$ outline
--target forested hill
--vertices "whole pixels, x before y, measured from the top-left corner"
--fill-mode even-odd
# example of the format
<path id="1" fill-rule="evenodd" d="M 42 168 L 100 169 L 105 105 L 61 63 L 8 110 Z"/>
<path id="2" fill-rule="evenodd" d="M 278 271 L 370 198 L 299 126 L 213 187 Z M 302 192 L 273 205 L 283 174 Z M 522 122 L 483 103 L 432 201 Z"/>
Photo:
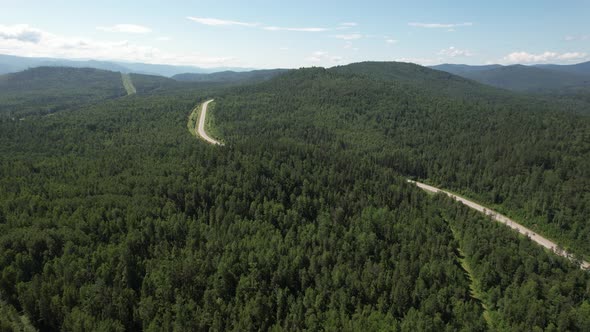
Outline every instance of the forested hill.
<path id="1" fill-rule="evenodd" d="M 86 92 L 94 90 L 96 94 L 101 93 L 105 95 L 114 96 L 125 94 L 122 86 L 120 73 L 116 72 L 87 68 L 47 67 L 38 67 L 15 73 L 7 74 L 0 76 L 0 86 L 2 93 L 19 93 L 27 92 L 31 94 L 37 94 L 42 93 L 48 95 L 52 93 L 58 93 L 60 89 L 67 90 L 78 90 Z"/>
<path id="2" fill-rule="evenodd" d="M 20 118 L 30 115 L 45 115 L 90 104 L 104 102 L 108 100 L 127 96 L 122 80 L 121 73 L 90 68 L 50 67 L 39 67 L 0 76 L 0 116 L 10 114 L 11 117 Z M 160 76 L 134 74 L 130 74 L 131 80 L 139 95 L 145 95 L 170 91 L 196 88 L 196 84 L 184 83 Z"/>
<path id="3" fill-rule="evenodd" d="M 0 113 L 7 112 L 23 115 L 39 113 L 50 113 L 77 105 L 125 96 L 126 92 L 123 85 L 120 73 L 88 68 L 39 67 L 19 72 L 0 76 Z"/>
<path id="4" fill-rule="evenodd" d="M 478 83 L 450 73 L 434 70 L 418 65 L 412 63 L 396 62 L 361 62 L 343 66 L 332 67 L 328 71 L 341 74 L 352 74 L 358 76 L 363 76 L 372 80 L 382 80 L 392 82 L 396 84 L 404 84 L 413 86 L 428 94 L 438 94 L 449 97 L 491 99 L 508 97 L 510 94 L 504 91 Z"/>
<path id="5" fill-rule="evenodd" d="M 292 140 L 346 150 L 375 152 L 375 159 L 407 176 L 413 176 L 466 194 L 498 208 L 544 234 L 585 255 L 590 255 L 590 227 L 586 219 L 590 212 L 588 189 L 590 182 L 590 144 L 586 138 L 590 129 L 590 117 L 564 112 L 559 103 L 549 103 L 526 97 L 499 99 L 493 102 L 474 98 L 455 98 L 458 89 L 453 88 L 449 94 L 429 92 L 446 81 L 440 72 L 411 65 L 394 63 L 369 63 L 368 67 L 381 79 L 374 80 L 366 69 L 359 75 L 350 73 L 366 68 L 367 64 L 354 64 L 348 67 L 304 69 L 289 73 L 267 83 L 240 89 L 217 100 L 217 107 L 225 111 L 215 113 L 221 137 L 231 144 L 248 144 L 242 135 L 236 136 L 235 130 L 258 132 L 261 125 L 266 131 L 258 134 L 277 140 Z M 408 68 L 415 72 L 412 80 L 383 80 L 384 73 L 408 72 Z M 448 79 L 476 88 L 475 83 L 452 77 Z M 424 83 L 429 81 L 432 87 L 421 87 Z M 487 94 L 487 87 L 477 93 Z"/>
<path id="6" fill-rule="evenodd" d="M 442 65 L 429 68 L 410 63 L 390 62 L 363 62 L 330 68 L 329 71 L 359 75 L 372 79 L 383 80 L 413 86 L 424 94 L 463 99 L 480 102 L 499 103 L 515 106 L 519 104 L 526 108 L 546 108 L 545 104 L 552 104 L 552 109 L 590 114 L 590 98 L 588 93 L 590 86 L 588 78 L 583 77 L 565 72 L 552 72 L 536 67 L 514 66 L 505 67 L 497 65 L 477 66 L 455 65 Z M 537 94 L 530 96 L 521 93 L 544 90 L 551 90 L 551 94 Z"/>
<path id="7" fill-rule="evenodd" d="M 590 114 L 590 82 L 587 77 L 576 76 L 575 78 L 565 69 L 561 72 L 557 72 L 550 74 L 543 74 L 539 77 L 529 73 L 528 70 L 544 72 L 542 68 L 535 67 L 515 66 L 505 67 L 497 65 L 476 66 L 456 65 L 442 65 L 433 67 L 452 68 L 452 70 L 436 70 L 410 63 L 390 62 L 362 62 L 343 66 L 331 67 L 330 71 L 346 74 L 361 76 L 374 80 L 381 80 L 396 84 L 412 86 L 423 94 L 459 100 L 467 100 L 471 102 L 509 105 L 515 108 L 521 107 L 525 109 L 548 109 Z M 490 72 L 497 72 L 511 73 L 512 67 L 525 68 L 521 75 L 511 76 L 497 75 L 503 84 L 493 84 L 470 76 Z M 529 86 L 540 86 L 546 84 L 560 84 L 560 88 L 550 88 L 548 94 L 537 93 L 533 94 L 523 93 L 522 89 L 512 89 L 504 84 L 523 84 Z M 566 84 L 558 77 L 566 77 L 571 84 Z M 584 72 L 584 63 L 575 66 Z"/>

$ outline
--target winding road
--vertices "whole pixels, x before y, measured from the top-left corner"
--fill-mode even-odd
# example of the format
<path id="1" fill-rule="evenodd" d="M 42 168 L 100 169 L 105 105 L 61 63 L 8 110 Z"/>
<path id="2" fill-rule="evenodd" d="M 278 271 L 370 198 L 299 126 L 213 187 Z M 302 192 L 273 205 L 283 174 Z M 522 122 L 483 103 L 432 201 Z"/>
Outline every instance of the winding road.
<path id="1" fill-rule="evenodd" d="M 573 261 L 576 260 L 574 256 L 561 248 L 554 242 L 536 233 L 528 228 L 497 212 L 472 201 L 456 195 L 452 193 L 423 183 L 411 180 L 407 181 L 426 191 L 433 193 L 443 193 L 455 200 L 465 205 L 490 217 L 494 220 L 503 224 L 509 227 L 556 254 L 567 258 Z M 215 99 L 211 99 L 202 104 L 197 126 L 196 133 L 202 138 L 209 143 L 222 146 L 222 143 L 212 138 L 205 132 L 204 127 L 207 110 L 207 106 Z M 581 269 L 590 270 L 590 263 L 586 261 L 579 261 Z"/>
<path id="2" fill-rule="evenodd" d="M 573 260 L 574 256 L 562 249 L 554 242 L 538 234 L 524 226 L 505 216 L 495 211 L 469 200 L 444 190 L 419 182 L 408 180 L 407 181 L 414 184 L 423 190 L 434 193 L 443 193 L 455 200 L 473 209 L 483 213 L 489 216 L 494 220 L 512 228 L 513 229 L 529 238 L 533 241 L 559 255 L 567 258 Z M 590 263 L 585 261 L 580 261 L 580 267 L 585 270 L 590 270 Z"/>
<path id="3" fill-rule="evenodd" d="M 203 103 L 201 109 L 196 130 L 196 133 L 202 138 L 206 141 L 214 145 L 218 145 L 223 146 L 223 143 L 220 142 L 212 138 L 206 133 L 204 128 L 207 109 L 208 104 L 215 100 L 211 99 Z"/>

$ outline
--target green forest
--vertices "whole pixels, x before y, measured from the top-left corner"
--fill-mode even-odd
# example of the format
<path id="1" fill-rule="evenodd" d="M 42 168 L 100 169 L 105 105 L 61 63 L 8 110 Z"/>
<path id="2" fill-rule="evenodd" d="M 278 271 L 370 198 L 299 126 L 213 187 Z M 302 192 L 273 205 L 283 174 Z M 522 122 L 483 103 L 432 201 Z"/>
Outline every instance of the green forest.
<path id="1" fill-rule="evenodd" d="M 426 194 L 405 180 L 418 179 L 465 194 L 514 217 L 584 258 L 590 256 L 590 118 L 568 99 L 544 99 L 502 91 L 423 67 L 396 63 L 365 63 L 330 69 L 313 68 L 290 71 L 259 84 L 184 83 L 153 76 L 130 74 L 138 94 L 127 96 L 119 73 L 97 71 L 97 76 L 62 68 L 42 69 L 59 109 L 48 116 L 47 101 L 21 89 L 0 90 L 0 330 L 56 331 L 360 331 L 590 331 L 590 273 L 497 223 L 443 196 Z M 212 146 L 196 138 L 187 127 L 193 108 L 213 97 L 212 125 L 225 146 Z M 0 76 L 0 84 L 15 85 L 18 80 Z M 87 77 L 73 86 L 66 85 L 78 76 Z"/>

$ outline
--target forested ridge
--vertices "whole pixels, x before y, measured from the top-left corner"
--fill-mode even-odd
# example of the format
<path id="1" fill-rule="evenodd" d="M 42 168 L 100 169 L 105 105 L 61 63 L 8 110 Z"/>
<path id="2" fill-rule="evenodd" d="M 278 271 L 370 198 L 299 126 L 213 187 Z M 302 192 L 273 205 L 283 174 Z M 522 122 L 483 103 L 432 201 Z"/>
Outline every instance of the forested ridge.
<path id="1" fill-rule="evenodd" d="M 442 183 L 449 188 L 470 189 L 485 200 L 489 187 L 476 190 L 480 174 L 490 174 L 491 188 L 505 194 L 504 184 L 514 182 L 516 190 L 532 176 L 528 171 L 547 151 L 554 160 L 570 160 L 566 167 L 557 162 L 541 172 L 567 170 L 563 176 L 585 181 L 585 117 L 549 109 L 515 110 L 506 105 L 421 92 L 410 82 L 371 78 L 364 74 L 342 73 L 317 68 L 292 71 L 262 84 L 228 89 L 204 85 L 175 86 L 150 80 L 144 83 L 132 76 L 138 95 L 70 108 L 50 117 L 32 115 L 23 122 L 0 113 L 0 271 L 0 311 L 11 314 L 0 318 L 0 327 L 9 331 L 23 313 L 38 330 L 91 330 L 316 330 L 467 331 L 508 330 L 587 331 L 590 327 L 590 278 L 571 262 L 538 248 L 535 244 L 443 197 L 427 195 L 404 181 L 407 175 Z M 197 140 L 187 129 L 188 116 L 197 104 L 215 96 L 215 128 L 227 145 L 218 148 Z M 463 252 L 483 293 L 490 320 L 484 320 L 483 305 L 470 294 L 470 279 L 459 263 L 459 251 Z M 498 203 L 510 210 L 527 212 L 526 198 L 514 195 Z M 581 201 L 570 214 L 583 219 L 586 207 L 583 187 L 571 193 Z M 517 131 L 503 141 L 493 134 L 510 132 L 515 128 L 529 128 L 530 139 L 517 144 L 525 135 Z M 564 128 L 578 130 L 581 136 L 561 135 L 553 144 L 546 138 Z M 517 170 L 513 179 L 501 168 L 500 160 Z M 563 219 L 584 231 L 585 224 L 577 219 Z M 530 160 L 518 155 L 521 150 L 533 154 Z M 556 196 L 549 206 L 559 206 L 561 197 Z M 575 242 L 570 233 L 562 232 L 562 238 Z M 569 148 L 558 155 L 556 148 Z M 529 150 L 543 145 L 543 151 Z"/>

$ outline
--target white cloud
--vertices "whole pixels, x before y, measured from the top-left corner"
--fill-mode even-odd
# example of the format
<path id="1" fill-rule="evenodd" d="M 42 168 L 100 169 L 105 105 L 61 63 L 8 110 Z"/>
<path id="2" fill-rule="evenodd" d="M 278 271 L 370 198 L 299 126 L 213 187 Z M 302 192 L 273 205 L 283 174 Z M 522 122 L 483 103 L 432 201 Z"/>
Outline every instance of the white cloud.
<path id="1" fill-rule="evenodd" d="M 316 51 L 310 56 L 306 58 L 307 61 L 314 62 L 319 62 L 321 61 L 323 57 L 327 56 L 327 53 L 322 51 Z"/>
<path id="2" fill-rule="evenodd" d="M 334 36 L 335 38 L 345 40 L 355 40 L 359 39 L 363 37 L 361 34 L 357 33 L 353 33 L 351 34 L 346 34 L 338 35 Z"/>
<path id="3" fill-rule="evenodd" d="M 40 41 L 42 35 L 42 31 L 37 29 L 32 28 L 28 25 L 24 24 L 19 24 L 15 25 L 9 26 L 0 25 L 0 39 L 20 41 L 20 42 L 37 43 Z"/>
<path id="4" fill-rule="evenodd" d="M 353 50 L 354 51 L 358 51 L 359 49 L 360 48 L 354 47 L 352 46 L 354 46 L 352 41 L 346 41 L 343 47 L 345 49 Z"/>
<path id="5" fill-rule="evenodd" d="M 502 62 L 510 64 L 523 63 L 529 64 L 530 63 L 545 63 L 551 61 L 570 61 L 579 60 L 583 59 L 587 57 L 587 53 L 577 52 L 569 52 L 563 53 L 551 52 L 547 51 L 543 53 L 537 54 L 533 54 L 523 51 L 511 53 L 504 57 Z"/>
<path id="6" fill-rule="evenodd" d="M 188 16 L 186 18 L 192 21 L 202 24 L 212 26 L 235 26 L 258 27 L 268 31 L 282 31 L 305 32 L 323 32 L 333 30 L 347 29 L 357 24 L 352 22 L 345 23 L 341 23 L 339 27 L 334 28 L 316 27 L 289 27 L 275 26 L 258 23 L 254 23 L 237 21 L 213 18 L 205 18 Z"/>
<path id="7" fill-rule="evenodd" d="M 308 32 L 321 32 L 327 31 L 331 30 L 327 28 L 309 27 L 297 28 L 283 27 L 271 26 L 267 26 L 263 28 L 264 30 L 273 31 L 287 31 Z"/>
<path id="8" fill-rule="evenodd" d="M 399 40 L 391 39 L 387 39 L 384 41 L 388 44 L 392 45 L 397 43 L 398 41 Z"/>
<path id="9" fill-rule="evenodd" d="M 577 36 L 569 35 L 564 38 L 565 41 L 585 41 L 590 39 L 590 35 L 581 35 Z"/>
<path id="10" fill-rule="evenodd" d="M 144 26 L 131 24 L 116 24 L 116 25 L 105 27 L 96 27 L 97 31 L 98 30 L 109 32 L 121 32 L 126 33 L 143 34 L 148 33 L 152 31 L 150 28 Z"/>
<path id="11" fill-rule="evenodd" d="M 260 25 L 257 23 L 253 23 L 236 21 L 228 20 L 213 18 L 209 18 L 193 17 L 189 16 L 186 18 L 197 23 L 212 26 L 243 26 L 252 27 Z"/>
<path id="12" fill-rule="evenodd" d="M 452 29 L 458 27 L 472 26 L 474 24 L 470 22 L 458 23 L 445 24 L 439 23 L 425 23 L 415 22 L 412 22 L 408 23 L 409 26 L 425 28 L 439 28 Z"/>
<path id="13" fill-rule="evenodd" d="M 286 51 L 290 49 L 286 47 L 282 47 L 280 48 L 279 49 L 279 50 L 284 51 Z"/>
<path id="14" fill-rule="evenodd" d="M 172 40 L 172 38 L 163 36 L 164 37 L 159 37 L 155 39 L 158 41 L 168 41 Z"/>
<path id="15" fill-rule="evenodd" d="M 355 22 L 342 22 L 344 23 L 340 23 L 339 25 L 345 27 L 355 27 L 359 25 Z"/>
<path id="16" fill-rule="evenodd" d="M 333 56 L 323 51 L 316 51 L 306 58 L 305 60 L 309 62 L 318 63 L 338 63 L 342 62 L 343 58 L 340 56 Z"/>
<path id="17" fill-rule="evenodd" d="M 50 57 L 76 59 L 116 60 L 183 65 L 193 65 L 207 67 L 223 65 L 234 65 L 239 64 L 236 58 L 229 56 L 211 56 L 185 53 L 181 54 L 170 53 L 154 47 L 135 44 L 124 40 L 114 41 L 108 41 L 60 35 L 55 34 L 25 25 L 0 26 L 0 54 L 34 57 Z"/>
<path id="18" fill-rule="evenodd" d="M 559 56 L 558 59 L 561 60 L 573 60 L 585 58 L 587 55 L 586 53 L 576 52 L 567 52 L 569 53 L 564 53 Z"/>
<path id="19" fill-rule="evenodd" d="M 440 55 L 450 57 L 469 57 L 473 55 L 473 53 L 469 52 L 471 51 L 458 49 L 453 46 L 450 47 L 445 49 L 440 50 L 438 53 Z"/>

